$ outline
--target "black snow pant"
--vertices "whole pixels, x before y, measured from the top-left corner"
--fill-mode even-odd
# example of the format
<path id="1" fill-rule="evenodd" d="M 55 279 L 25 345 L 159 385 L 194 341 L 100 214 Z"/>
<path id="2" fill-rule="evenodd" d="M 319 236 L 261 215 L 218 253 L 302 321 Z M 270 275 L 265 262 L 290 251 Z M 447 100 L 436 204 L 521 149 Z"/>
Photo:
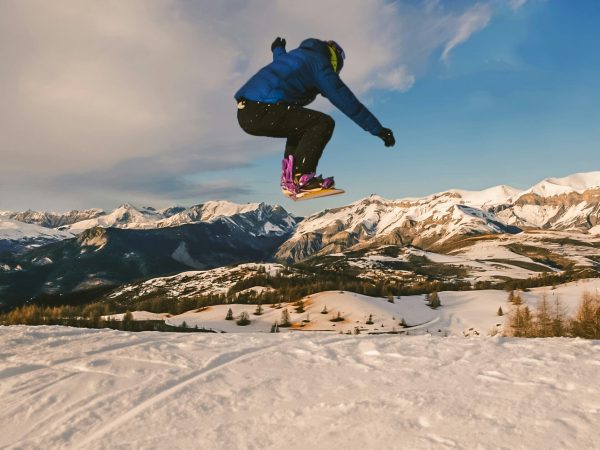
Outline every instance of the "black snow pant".
<path id="1" fill-rule="evenodd" d="M 335 124 L 334 120 L 326 114 L 299 106 L 278 103 L 274 104 L 258 102 L 241 99 L 238 105 L 238 121 L 242 129 L 250 135 L 280 138 L 287 138 L 285 150 L 285 158 L 293 154 L 295 163 L 294 174 L 303 174 L 316 171 L 318 162 L 326 145 L 332 136 Z"/>

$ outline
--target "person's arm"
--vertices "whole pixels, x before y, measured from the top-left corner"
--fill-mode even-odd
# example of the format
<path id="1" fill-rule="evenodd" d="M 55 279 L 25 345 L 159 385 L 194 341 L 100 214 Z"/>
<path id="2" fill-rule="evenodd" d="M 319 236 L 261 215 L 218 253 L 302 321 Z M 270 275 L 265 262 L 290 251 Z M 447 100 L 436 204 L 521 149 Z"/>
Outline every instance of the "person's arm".
<path id="1" fill-rule="evenodd" d="M 280 56 L 284 54 L 286 54 L 286 48 L 285 50 L 286 42 L 285 38 L 283 38 L 277 37 L 273 42 L 271 46 L 271 49 L 273 53 L 273 60 L 275 60 Z"/>
<path id="2" fill-rule="evenodd" d="M 345 114 L 364 130 L 376 136 L 378 136 L 384 128 L 378 120 L 356 97 L 335 72 L 331 69 L 321 67 L 316 77 L 319 90 L 323 96 L 329 99 L 333 105 Z"/>

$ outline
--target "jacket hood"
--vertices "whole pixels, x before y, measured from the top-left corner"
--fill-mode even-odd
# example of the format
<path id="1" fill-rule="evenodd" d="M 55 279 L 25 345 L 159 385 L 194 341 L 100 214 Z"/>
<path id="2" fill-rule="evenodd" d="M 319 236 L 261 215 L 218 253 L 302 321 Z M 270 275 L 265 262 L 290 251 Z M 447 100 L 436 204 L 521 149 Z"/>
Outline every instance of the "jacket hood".
<path id="1" fill-rule="evenodd" d="M 324 56 L 328 58 L 329 56 L 329 52 L 328 47 L 326 42 L 319 39 L 313 38 L 309 38 L 303 41 L 302 41 L 299 47 L 305 49 L 316 51 L 320 53 Z"/>

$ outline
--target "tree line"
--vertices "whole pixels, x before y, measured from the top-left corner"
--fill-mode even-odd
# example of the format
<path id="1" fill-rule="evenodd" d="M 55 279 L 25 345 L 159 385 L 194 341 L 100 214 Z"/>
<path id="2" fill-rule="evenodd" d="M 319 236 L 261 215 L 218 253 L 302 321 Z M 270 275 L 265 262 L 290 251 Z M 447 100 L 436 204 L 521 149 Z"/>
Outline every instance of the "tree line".
<path id="1" fill-rule="evenodd" d="M 573 317 L 568 317 L 564 305 L 557 298 L 550 302 L 545 294 L 539 301 L 533 310 L 523 303 L 520 295 L 510 292 L 509 300 L 514 305 L 509 316 L 505 334 L 516 337 L 531 337 L 535 338 L 550 337 L 577 337 L 589 339 L 600 339 L 600 293 L 585 292 Z"/>

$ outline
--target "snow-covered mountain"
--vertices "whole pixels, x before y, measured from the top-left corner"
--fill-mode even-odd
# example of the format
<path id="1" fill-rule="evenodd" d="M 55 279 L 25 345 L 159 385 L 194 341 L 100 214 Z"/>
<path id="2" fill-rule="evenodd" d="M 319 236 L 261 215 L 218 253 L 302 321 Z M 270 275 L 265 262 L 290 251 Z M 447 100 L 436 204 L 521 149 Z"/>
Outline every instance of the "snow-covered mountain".
<path id="1" fill-rule="evenodd" d="M 518 233 L 524 228 L 588 231 L 595 233 L 600 223 L 600 172 L 576 174 L 562 178 L 549 178 L 524 191 L 503 185 L 479 191 L 470 191 L 454 189 L 422 198 L 411 198 L 396 200 L 387 200 L 377 196 L 372 196 L 343 207 L 317 213 L 303 220 L 297 228 L 295 233 L 279 250 L 277 256 L 280 260 L 297 261 L 316 254 L 328 254 L 347 249 L 386 244 L 412 245 L 444 252 L 448 245 L 467 236 L 487 234 Z"/>
<path id="2" fill-rule="evenodd" d="M 448 191 L 420 199 L 387 200 L 375 195 L 358 201 L 347 206 L 322 212 L 311 216 L 301 222 L 293 235 L 280 249 L 277 256 L 280 260 L 297 261 L 315 254 L 325 254 L 338 252 L 349 248 L 390 244 L 404 245 L 408 244 L 424 248 L 439 247 L 456 238 L 477 234 L 518 233 L 520 229 L 505 223 L 483 208 L 475 206 L 474 199 L 478 198 L 477 194 L 458 191 Z M 497 195 L 498 190 L 493 189 L 493 199 L 488 199 L 479 194 L 479 201 L 496 202 L 500 200 Z"/>
<path id="3" fill-rule="evenodd" d="M 543 181 L 526 190 L 514 195 L 501 204 L 494 205 L 491 209 L 501 220 L 520 227 L 565 230 L 575 229 L 580 230 L 588 230 L 600 224 L 600 171 L 585 173 L 580 173 L 562 178 L 550 178 Z"/>
<path id="4" fill-rule="evenodd" d="M 258 221 L 264 222 L 262 228 L 254 230 L 256 235 L 277 234 L 286 234 L 296 225 L 296 219 L 281 207 L 260 203 L 238 204 L 226 201 L 210 201 L 204 204 L 192 206 L 188 208 L 176 207 L 159 210 L 149 207 L 138 208 L 130 204 L 124 204 L 112 211 L 94 218 L 74 223 L 64 228 L 75 234 L 94 227 L 132 229 L 148 229 L 172 227 L 201 222 L 207 222 L 226 217 L 232 218 L 244 216 L 248 222 Z M 254 222 L 249 225 L 256 225 Z"/>
<path id="5" fill-rule="evenodd" d="M 27 248 L 38 247 L 50 243 L 73 237 L 72 233 L 44 227 L 38 225 L 21 222 L 7 218 L 7 216 L 0 216 L 0 253 L 6 251 L 10 252 L 17 251 Z"/>
<path id="6" fill-rule="evenodd" d="M 95 208 L 94 209 L 78 210 L 73 210 L 65 213 L 49 212 L 41 212 L 30 210 L 22 212 L 13 212 L 5 211 L 0 214 L 11 219 L 30 224 L 34 224 L 48 228 L 56 228 L 70 225 L 74 223 L 95 218 L 102 215 L 106 214 L 103 210 Z"/>

